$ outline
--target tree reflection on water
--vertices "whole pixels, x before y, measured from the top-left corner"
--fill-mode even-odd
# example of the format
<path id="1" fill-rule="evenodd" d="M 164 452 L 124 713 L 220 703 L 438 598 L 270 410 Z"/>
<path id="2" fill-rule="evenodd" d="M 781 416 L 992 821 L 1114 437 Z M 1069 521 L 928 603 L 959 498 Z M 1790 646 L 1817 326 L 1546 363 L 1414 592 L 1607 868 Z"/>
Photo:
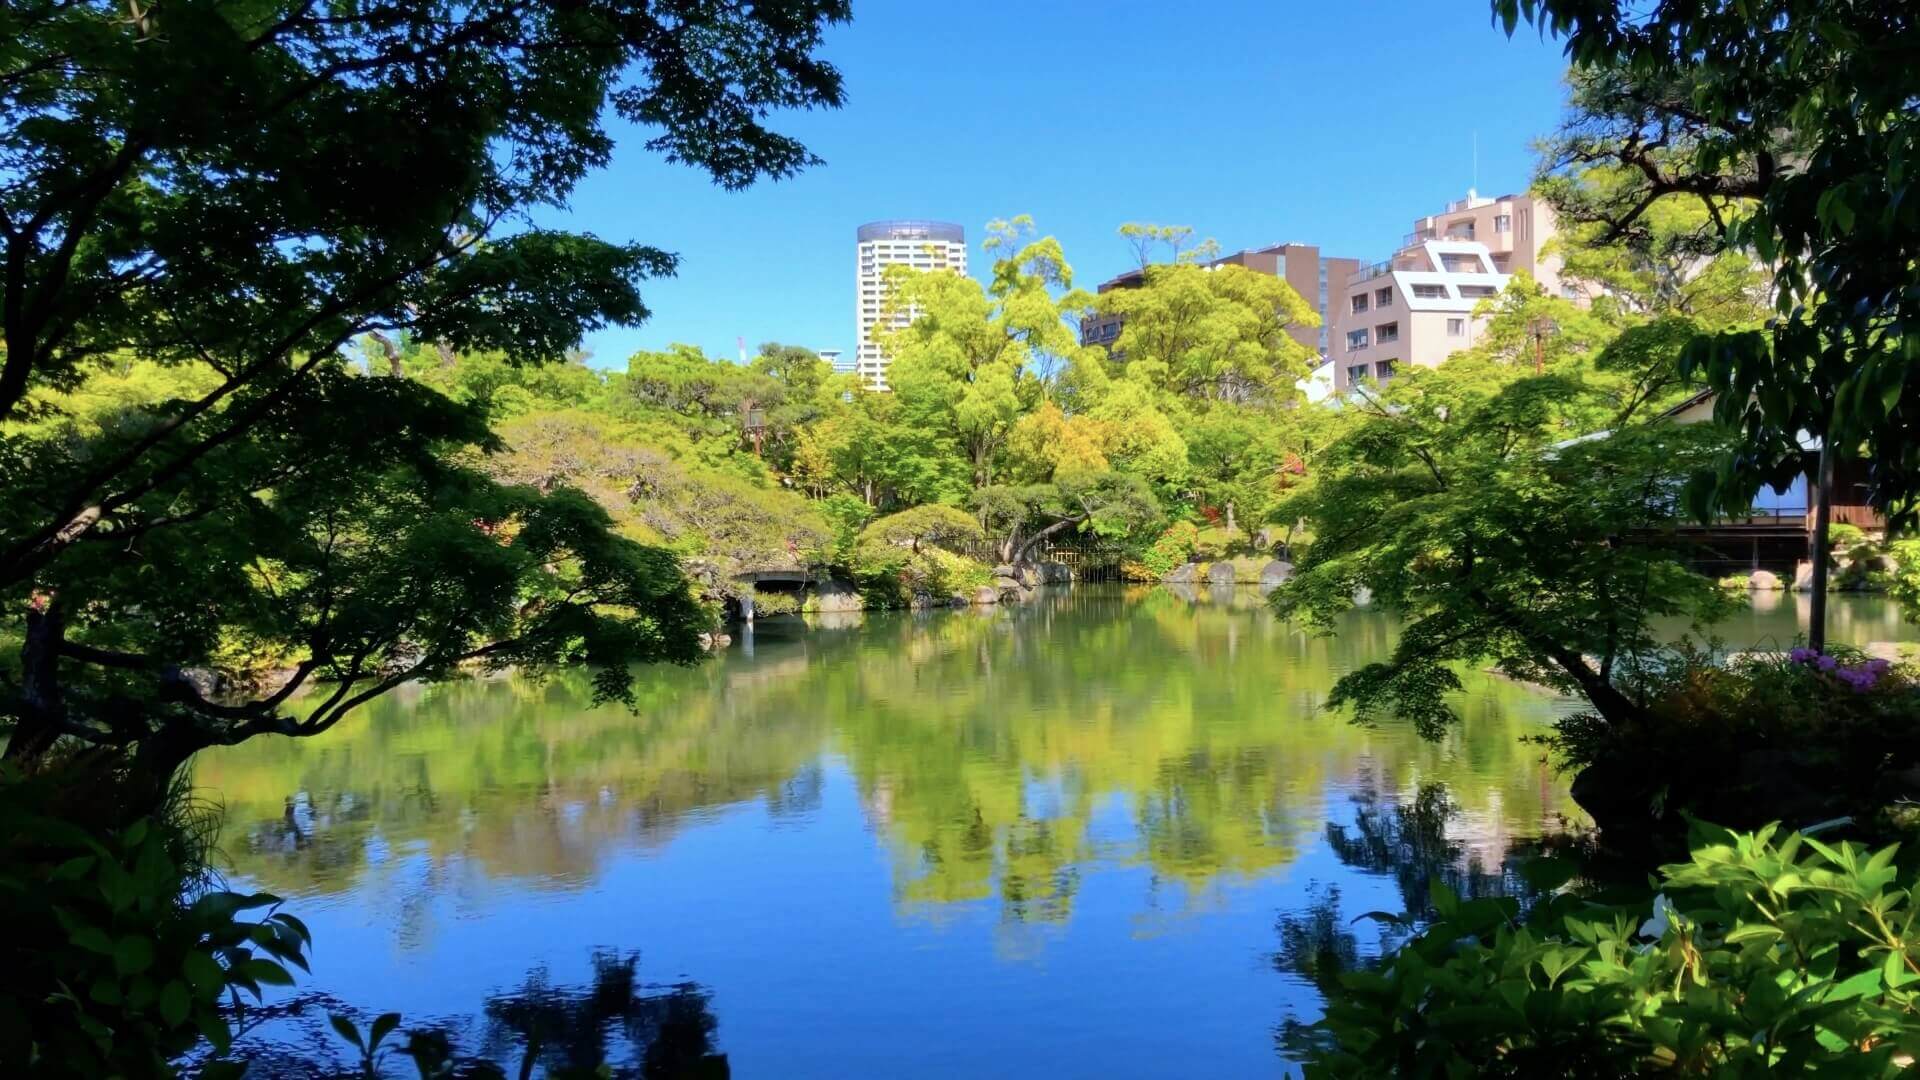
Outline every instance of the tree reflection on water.
<path id="1" fill-rule="evenodd" d="M 1276 971 L 1303 979 L 1324 994 L 1335 987 L 1342 974 L 1375 966 L 1433 916 L 1431 892 L 1438 882 L 1462 898 L 1513 897 L 1524 910 L 1539 898 L 1517 869 L 1526 858 L 1574 842 L 1569 836 L 1500 838 L 1499 865 L 1487 867 L 1485 836 L 1477 844 L 1461 833 L 1462 809 L 1442 783 L 1423 783 L 1409 800 L 1395 802 L 1369 786 L 1354 795 L 1353 823 L 1327 822 L 1324 840 L 1343 867 L 1392 879 L 1400 900 L 1400 910 L 1383 914 L 1413 916 L 1409 922 L 1391 922 L 1344 909 L 1340 887 L 1315 882 L 1307 888 L 1308 902 L 1300 909 L 1280 913 L 1275 923 L 1279 946 L 1269 957 Z M 1276 1046 L 1288 1058 L 1304 1057 L 1314 1035 L 1308 1028 L 1315 1018 L 1289 1014 L 1275 1027 Z M 1364 947 L 1361 941 L 1362 928 L 1371 928 L 1372 943 Z"/>
<path id="2" fill-rule="evenodd" d="M 598 950 L 592 954 L 592 976 L 586 984 L 557 984 L 546 966 L 531 969 L 518 989 L 486 996 L 478 1018 L 403 1018 L 401 1029 L 376 1054 L 375 1075 L 459 1078 L 534 1077 L 562 1080 L 611 1077 L 638 1080 L 725 1080 L 731 1074 L 726 1054 L 717 1051 L 718 1023 L 708 991 L 691 980 L 652 986 L 639 979 L 639 953 Z M 303 995 L 254 1015 L 249 1034 L 236 1043 L 232 1057 L 249 1063 L 247 1075 L 304 1080 L 337 1080 L 366 1076 L 365 1066 L 327 1020 L 331 1016 L 348 1016 L 361 1033 L 371 1028 L 373 1013 L 320 995 Z"/>

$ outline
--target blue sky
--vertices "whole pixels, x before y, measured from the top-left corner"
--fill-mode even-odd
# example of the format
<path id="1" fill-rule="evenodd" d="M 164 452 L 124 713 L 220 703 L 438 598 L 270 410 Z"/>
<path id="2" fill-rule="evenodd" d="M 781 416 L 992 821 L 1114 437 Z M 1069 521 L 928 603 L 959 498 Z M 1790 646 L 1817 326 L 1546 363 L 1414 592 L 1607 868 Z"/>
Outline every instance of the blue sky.
<path id="1" fill-rule="evenodd" d="M 1564 65 L 1558 45 L 1522 31 L 1511 41 L 1491 25 L 1485 0 L 1223 0 L 1205 5 L 1134 0 L 981 0 L 969 3 L 856 0 L 853 23 L 831 30 L 825 52 L 846 76 L 847 104 L 840 111 L 787 115 L 778 126 L 808 143 L 827 163 L 793 180 L 728 194 L 691 169 L 667 165 L 644 149 L 645 131 L 621 126 L 613 167 L 591 178 L 548 224 L 660 246 L 683 257 L 678 278 L 647 283 L 648 324 L 596 333 L 589 341 L 597 365 L 622 367 L 631 351 L 685 341 L 730 356 L 737 338 L 852 350 L 854 227 L 881 217 L 930 217 L 965 225 L 976 277 L 986 270 L 978 245 L 988 219 L 1025 213 L 1062 242 L 1080 284 L 1093 285 L 1130 265 L 1130 251 L 1114 231 L 1126 220 L 1187 224 L 1231 250 L 1287 241 L 1318 243 L 1326 254 L 1383 259 L 1417 218 L 1462 195 L 1473 179 L 1473 143 L 1477 132 L 1479 190 L 1490 195 L 1525 187 L 1533 165 L 1530 143 L 1557 121 Z"/>

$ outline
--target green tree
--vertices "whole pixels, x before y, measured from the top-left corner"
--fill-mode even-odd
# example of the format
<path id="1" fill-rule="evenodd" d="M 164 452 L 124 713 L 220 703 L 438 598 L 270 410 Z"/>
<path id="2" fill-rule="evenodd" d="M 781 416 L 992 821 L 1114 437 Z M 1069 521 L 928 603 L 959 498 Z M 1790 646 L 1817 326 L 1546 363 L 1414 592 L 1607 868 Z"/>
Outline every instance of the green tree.
<path id="1" fill-rule="evenodd" d="M 412 0 L 378 0 L 342 8 L 202 0 L 129 12 L 112 3 L 32 1 L 0 10 L 0 153 L 10 180 L 0 191 L 4 348 L 0 366 L 0 601 L 24 642 L 18 682 L 7 691 L 11 761 L 37 767 L 60 737 L 129 751 L 129 800 L 152 802 L 176 766 L 198 748 L 267 732 L 313 734 L 362 701 L 408 679 L 450 677 L 469 664 L 597 664 L 602 694 L 624 696 L 633 660 L 689 657 L 701 618 L 670 555 L 615 536 L 605 512 L 581 495 L 497 485 L 456 456 L 495 445 L 479 413 L 411 380 L 356 377 L 342 351 L 359 336 L 397 333 L 526 365 L 566 360 L 588 329 L 645 318 L 637 282 L 675 267 L 659 249 L 510 224 L 565 197 L 612 149 L 605 122 L 616 115 L 651 128 L 650 149 L 703 169 L 728 188 L 794 172 L 814 160 L 802 145 L 765 127 L 773 109 L 838 105 L 839 75 L 814 55 L 825 24 L 848 16 L 844 0 L 805 0 L 774 6 L 475 3 L 453 8 Z M 124 357 L 193 368 L 213 384 L 74 442 L 34 424 L 60 392 Z M 217 701 L 192 674 L 231 633 L 274 640 L 298 653 L 292 681 L 275 693 Z M 333 683 L 295 712 L 292 693 L 315 678 Z"/>
<path id="2" fill-rule="evenodd" d="M 757 476 L 710 466 L 675 454 L 676 446 L 653 444 L 642 431 L 616 420 L 578 412 L 535 413 L 498 426 L 508 450 L 489 459 L 488 470 L 501 481 L 544 489 L 573 488 L 593 496 L 611 515 L 622 532 L 641 542 L 665 546 L 683 556 L 696 557 L 727 571 L 756 566 L 785 565 L 826 549 L 831 537 L 827 523 L 804 496 L 776 485 L 763 473 Z"/>
<path id="3" fill-rule="evenodd" d="M 970 514 L 953 507 L 935 504 L 929 504 L 911 508 L 873 521 L 860 532 L 861 545 L 904 548 L 918 553 L 923 546 L 959 549 L 984 537 L 980 525 Z"/>
<path id="4" fill-rule="evenodd" d="M 1106 539 L 1127 540 L 1151 531 L 1163 522 L 1162 512 L 1148 485 L 1138 476 L 1109 471 L 1097 473 L 1078 472 L 1061 477 L 1057 482 L 1023 487 L 992 486 L 976 490 L 972 499 L 983 526 L 1001 537 L 998 554 L 1002 561 L 1015 565 L 1029 564 L 1042 544 L 1068 531 L 1084 531 Z"/>
<path id="5" fill-rule="evenodd" d="M 1159 390 L 1197 399 L 1239 401 L 1291 401 L 1295 395 L 1295 383 L 1308 372 L 1315 358 L 1313 350 L 1293 339 L 1288 328 L 1319 326 L 1318 314 L 1283 278 L 1235 265 L 1212 267 L 1182 263 L 1146 266 L 1142 285 L 1103 292 L 1092 302 L 1096 311 L 1126 319 L 1112 352 L 1122 366 Z"/>
<path id="6" fill-rule="evenodd" d="M 1280 482 L 1287 454 L 1282 438 L 1291 425 L 1265 411 L 1220 402 L 1196 415 L 1185 428 L 1194 491 L 1202 505 L 1221 508 L 1229 535 L 1241 524 L 1265 521 L 1280 490 Z"/>
<path id="7" fill-rule="evenodd" d="M 857 496 L 874 510 L 926 502 L 958 500 L 968 488 L 969 467 L 950 434 L 912 422 L 912 412 L 894 393 L 851 390 L 852 401 L 835 406 L 822 418 L 797 432 L 792 467 L 805 485 L 819 497 L 836 491 Z"/>
<path id="8" fill-rule="evenodd" d="M 1511 675 L 1582 694 L 1606 722 L 1623 725 L 1643 718 L 1643 706 L 1622 685 L 1662 644 L 1651 631 L 1656 617 L 1712 617 L 1727 600 L 1710 581 L 1688 570 L 1671 538 L 1680 475 L 1718 451 L 1718 433 L 1706 426 L 1676 426 L 1654 418 L 1617 416 L 1606 426 L 1591 425 L 1596 395 L 1581 360 L 1570 360 L 1543 374 L 1468 352 L 1436 368 L 1405 372 L 1381 391 L 1356 398 L 1351 425 L 1320 457 L 1316 481 L 1283 504 L 1285 516 L 1303 518 L 1315 534 L 1294 578 L 1274 594 L 1276 610 L 1327 628 L 1361 591 L 1409 620 L 1389 659 L 1361 667 L 1337 682 L 1332 701 L 1356 706 L 1361 715 L 1398 713 L 1434 736 L 1453 718 L 1445 696 L 1460 686 L 1454 665 L 1492 663 Z"/>
<path id="9" fill-rule="evenodd" d="M 1576 70 L 1575 114 L 1555 143 L 1562 162 L 1617 164 L 1619 181 L 1581 209 L 1614 236 L 1630 234 L 1664 200 L 1694 201 L 1712 221 L 1710 252 L 1726 248 L 1749 254 L 1767 266 L 1776 289 L 1774 316 L 1766 327 L 1705 334 L 1689 352 L 1690 364 L 1717 393 L 1716 417 L 1742 438 L 1694 487 L 1695 513 L 1745 509 L 1762 484 L 1784 486 L 1801 468 L 1801 431 L 1821 439 L 1811 641 L 1824 645 L 1828 510 L 1836 465 L 1844 457 L 1873 461 L 1870 497 L 1901 528 L 1920 516 L 1920 404 L 1903 390 L 1919 346 L 1906 330 L 1920 314 L 1920 211 L 1911 195 L 1913 165 L 1920 160 L 1920 74 L 1909 59 L 1920 47 L 1920 28 L 1901 5 L 1823 3 L 1819 0 L 1771 0 L 1720 7 L 1670 0 L 1644 5 L 1582 0 L 1494 0 L 1493 10 L 1510 32 L 1523 20 L 1564 38 Z"/>
<path id="10" fill-rule="evenodd" d="M 1072 273 L 1055 238 L 1033 239 L 1033 221 L 1023 216 L 990 223 L 987 250 L 997 254 L 991 286 L 950 271 L 915 271 L 901 266 L 889 269 L 887 314 L 912 314 L 912 323 L 897 331 L 878 331 L 891 361 L 887 378 L 910 422 L 950 434 L 969 459 L 974 484 L 992 483 L 995 461 L 1031 395 L 1022 393 L 1022 383 L 1048 381 L 1081 349 L 1069 314 L 1085 305 L 1084 295 L 1072 291 Z"/>

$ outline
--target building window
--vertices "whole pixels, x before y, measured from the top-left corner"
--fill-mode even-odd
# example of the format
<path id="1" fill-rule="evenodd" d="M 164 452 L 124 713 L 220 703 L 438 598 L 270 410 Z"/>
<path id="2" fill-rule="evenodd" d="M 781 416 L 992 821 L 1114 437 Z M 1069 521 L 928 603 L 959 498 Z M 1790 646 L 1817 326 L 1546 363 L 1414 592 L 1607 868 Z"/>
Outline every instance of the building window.
<path id="1" fill-rule="evenodd" d="M 1383 324 L 1375 328 L 1374 341 L 1380 345 L 1398 341 L 1398 323 Z"/>
<path id="2" fill-rule="evenodd" d="M 1377 380 L 1383 383 L 1392 377 L 1397 361 L 1391 358 L 1375 362 L 1374 373 Z"/>
<path id="3" fill-rule="evenodd" d="M 1479 285 L 1461 285 L 1459 290 L 1462 297 L 1472 299 L 1485 298 L 1495 296 L 1498 290 L 1491 286 Z"/>
<path id="4" fill-rule="evenodd" d="M 1364 363 L 1348 365 L 1346 370 L 1348 386 L 1367 380 L 1370 376 L 1370 366 Z"/>
<path id="5" fill-rule="evenodd" d="M 1369 308 L 1369 297 L 1365 292 L 1351 297 L 1351 311 L 1356 314 L 1366 312 Z"/>
<path id="6" fill-rule="evenodd" d="M 1368 344 L 1368 330 L 1363 328 L 1348 332 L 1346 338 L 1348 351 L 1352 351 L 1366 348 Z"/>
<path id="7" fill-rule="evenodd" d="M 1579 299 L 1581 295 L 1579 287 L 1572 283 L 1562 283 L 1562 297 L 1568 299 Z"/>
<path id="8" fill-rule="evenodd" d="M 1446 324 L 1446 332 L 1449 337 L 1461 337 L 1466 335 L 1466 320 L 1462 318 L 1448 318 Z"/>
<path id="9" fill-rule="evenodd" d="M 1412 286 L 1413 296 L 1418 299 L 1446 299 L 1450 296 L 1445 286 L 1433 284 L 1416 284 Z"/>
<path id="10" fill-rule="evenodd" d="M 1450 273 L 1478 273 L 1483 272 L 1483 264 L 1477 255 L 1447 253 L 1442 255 L 1443 270 Z"/>
<path id="11" fill-rule="evenodd" d="M 1393 292 L 1391 287 L 1384 287 L 1376 290 L 1374 298 L 1376 307 L 1386 307 L 1392 305 Z"/>
<path id="12" fill-rule="evenodd" d="M 1446 240 L 1461 241 L 1472 241 L 1475 237 L 1475 226 L 1472 220 L 1453 222 L 1448 225 L 1445 235 Z"/>
<path id="13" fill-rule="evenodd" d="M 1495 217 L 1494 222 L 1494 226 L 1496 233 L 1507 233 L 1511 231 L 1512 227 L 1512 220 L 1510 215 L 1501 214 Z"/>

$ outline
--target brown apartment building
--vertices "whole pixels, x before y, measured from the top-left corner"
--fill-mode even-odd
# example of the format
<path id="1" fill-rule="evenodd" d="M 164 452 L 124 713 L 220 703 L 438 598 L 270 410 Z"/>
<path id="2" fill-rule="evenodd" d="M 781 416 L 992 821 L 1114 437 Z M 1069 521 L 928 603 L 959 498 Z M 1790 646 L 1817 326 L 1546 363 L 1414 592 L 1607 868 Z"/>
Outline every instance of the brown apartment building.
<path id="1" fill-rule="evenodd" d="M 1322 257 L 1318 246 L 1298 243 L 1285 243 L 1258 249 L 1244 250 L 1207 262 L 1209 268 L 1232 265 L 1282 277 L 1320 314 L 1321 327 L 1290 327 L 1291 336 L 1323 357 L 1328 353 L 1329 295 L 1337 298 L 1347 279 L 1360 266 L 1356 259 Z M 1083 318 L 1080 329 L 1082 344 L 1111 346 L 1119 335 L 1124 321 L 1117 316 L 1094 313 Z M 1144 271 L 1134 270 L 1115 277 L 1097 287 L 1100 294 L 1116 289 L 1139 287 L 1144 281 Z"/>

